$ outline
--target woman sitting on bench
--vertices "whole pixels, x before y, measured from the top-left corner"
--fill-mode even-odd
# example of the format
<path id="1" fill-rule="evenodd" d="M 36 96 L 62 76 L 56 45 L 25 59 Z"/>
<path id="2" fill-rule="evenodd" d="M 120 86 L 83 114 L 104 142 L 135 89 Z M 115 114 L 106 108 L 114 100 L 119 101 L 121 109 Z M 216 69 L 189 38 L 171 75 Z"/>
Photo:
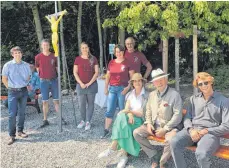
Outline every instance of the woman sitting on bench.
<path id="1" fill-rule="evenodd" d="M 131 77 L 133 78 L 129 81 L 134 88 L 133 90 L 129 92 L 126 96 L 126 102 L 125 109 L 119 112 L 115 121 L 113 125 L 111 138 L 113 139 L 111 146 L 106 150 L 99 154 L 98 158 L 108 157 L 118 149 L 121 149 L 120 156 L 120 160 L 117 167 L 120 168 L 124 168 L 128 160 L 127 153 L 128 153 L 134 156 L 139 156 L 140 146 L 134 139 L 133 134 L 133 130 L 139 127 L 143 122 L 143 110 L 146 104 L 148 95 L 145 90 L 143 86 L 145 81 L 140 73 L 136 73 Z"/>

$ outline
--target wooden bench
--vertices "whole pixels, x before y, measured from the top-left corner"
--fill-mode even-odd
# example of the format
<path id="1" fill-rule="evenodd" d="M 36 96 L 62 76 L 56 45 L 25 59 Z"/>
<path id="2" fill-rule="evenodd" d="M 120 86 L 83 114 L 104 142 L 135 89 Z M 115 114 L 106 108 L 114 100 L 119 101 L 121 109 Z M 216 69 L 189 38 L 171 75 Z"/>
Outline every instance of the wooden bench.
<path id="1" fill-rule="evenodd" d="M 39 107 L 38 97 L 40 93 L 40 90 L 39 89 L 35 91 L 35 94 L 34 99 L 30 102 L 27 101 L 27 104 L 25 105 L 35 107 L 38 113 L 41 113 L 40 106 Z M 1 96 L 1 100 L 6 100 L 8 97 L 9 96 Z"/>
<path id="2" fill-rule="evenodd" d="M 228 160 L 229 160 L 229 146 L 221 145 L 219 149 L 214 153 L 214 156 Z M 160 138 L 155 136 L 148 136 L 148 138 L 146 139 L 151 140 L 163 143 L 165 142 L 165 139 L 164 138 Z M 191 146 L 189 147 L 185 147 L 188 149 L 192 151 L 195 151 L 196 150 L 196 146 Z M 221 138 L 224 138 L 229 140 L 229 134 L 225 135 Z M 183 109 L 183 115 L 187 114 L 186 113 L 185 109 L 184 111 Z"/>

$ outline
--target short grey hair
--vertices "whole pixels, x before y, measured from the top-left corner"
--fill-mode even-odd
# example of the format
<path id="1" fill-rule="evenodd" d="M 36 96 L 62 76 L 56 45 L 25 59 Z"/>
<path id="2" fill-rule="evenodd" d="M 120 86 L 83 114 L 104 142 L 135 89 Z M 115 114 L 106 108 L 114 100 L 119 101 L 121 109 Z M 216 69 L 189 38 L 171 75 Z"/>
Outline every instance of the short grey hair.
<path id="1" fill-rule="evenodd" d="M 125 41 L 130 40 L 132 41 L 135 46 L 135 39 L 132 37 L 128 37 L 128 39 L 127 37 Z"/>
<path id="2" fill-rule="evenodd" d="M 10 50 L 11 55 L 12 54 L 14 53 L 12 52 L 19 51 L 22 53 L 22 49 L 18 46 L 14 47 Z"/>

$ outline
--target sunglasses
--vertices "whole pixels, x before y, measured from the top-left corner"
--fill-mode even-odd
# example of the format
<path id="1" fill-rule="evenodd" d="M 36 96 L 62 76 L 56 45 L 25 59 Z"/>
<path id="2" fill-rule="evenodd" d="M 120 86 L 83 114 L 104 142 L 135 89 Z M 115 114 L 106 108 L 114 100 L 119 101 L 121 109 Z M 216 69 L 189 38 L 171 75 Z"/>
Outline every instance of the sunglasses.
<path id="1" fill-rule="evenodd" d="M 198 87 L 200 87 L 204 85 L 208 85 L 209 83 L 207 80 L 206 82 L 198 83 Z"/>

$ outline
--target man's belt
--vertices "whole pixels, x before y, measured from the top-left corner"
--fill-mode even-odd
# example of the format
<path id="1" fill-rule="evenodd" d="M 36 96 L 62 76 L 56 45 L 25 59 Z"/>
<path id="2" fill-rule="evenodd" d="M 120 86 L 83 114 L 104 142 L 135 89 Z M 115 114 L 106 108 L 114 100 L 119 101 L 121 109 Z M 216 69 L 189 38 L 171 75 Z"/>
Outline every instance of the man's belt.
<path id="1" fill-rule="evenodd" d="M 8 87 L 8 90 L 11 91 L 20 91 L 27 90 L 27 87 L 17 88 L 12 88 Z"/>
<path id="2" fill-rule="evenodd" d="M 51 81 L 56 79 L 56 77 L 54 78 L 49 78 L 51 79 L 44 78 L 40 78 L 40 80 Z"/>

